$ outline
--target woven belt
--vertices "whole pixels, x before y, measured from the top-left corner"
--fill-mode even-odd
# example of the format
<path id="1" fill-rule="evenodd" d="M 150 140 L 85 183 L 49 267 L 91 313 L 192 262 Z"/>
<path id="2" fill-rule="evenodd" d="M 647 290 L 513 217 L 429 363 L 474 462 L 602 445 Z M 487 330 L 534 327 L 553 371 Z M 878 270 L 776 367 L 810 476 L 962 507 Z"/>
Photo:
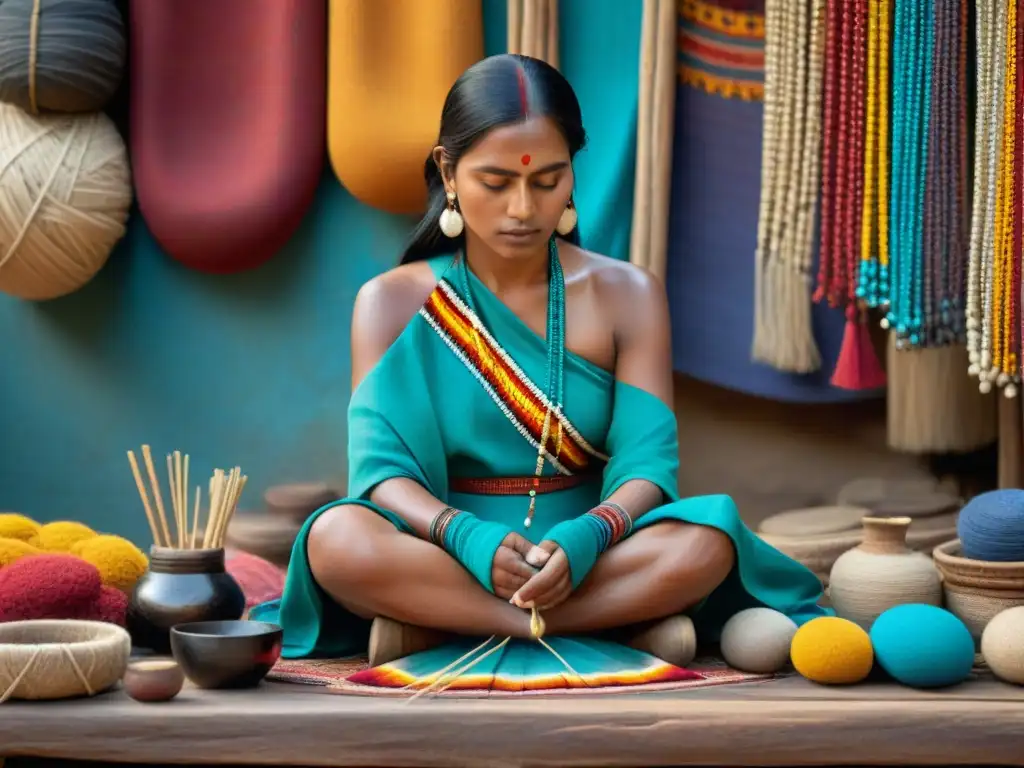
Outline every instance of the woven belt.
<path id="1" fill-rule="evenodd" d="M 527 496 L 531 490 L 536 490 L 537 495 L 551 493 L 576 487 L 596 480 L 599 476 L 591 474 L 580 475 L 560 475 L 540 477 L 462 478 L 450 478 L 449 489 L 453 492 L 472 495 L 496 496 L 509 495 Z"/>

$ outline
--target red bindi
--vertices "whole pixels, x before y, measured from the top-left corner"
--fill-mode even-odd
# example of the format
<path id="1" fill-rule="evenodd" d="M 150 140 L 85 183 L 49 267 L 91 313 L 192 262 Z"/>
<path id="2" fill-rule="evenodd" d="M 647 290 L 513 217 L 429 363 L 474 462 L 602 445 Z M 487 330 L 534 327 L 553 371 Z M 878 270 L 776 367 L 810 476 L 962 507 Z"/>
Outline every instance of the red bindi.
<path id="1" fill-rule="evenodd" d="M 531 156 L 529 154 L 525 154 L 521 157 L 521 161 L 522 165 L 527 166 L 529 165 L 531 160 Z"/>

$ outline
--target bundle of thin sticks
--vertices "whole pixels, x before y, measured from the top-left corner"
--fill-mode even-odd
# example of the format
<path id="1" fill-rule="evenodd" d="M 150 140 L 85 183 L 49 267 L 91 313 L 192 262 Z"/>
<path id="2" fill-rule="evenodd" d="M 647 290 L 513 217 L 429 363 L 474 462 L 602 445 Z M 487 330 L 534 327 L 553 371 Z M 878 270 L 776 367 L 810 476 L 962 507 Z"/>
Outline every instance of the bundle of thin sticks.
<path id="1" fill-rule="evenodd" d="M 200 528 L 202 486 L 196 486 L 191 523 L 189 519 L 188 477 L 189 473 L 189 455 L 176 450 L 167 456 L 168 483 L 174 522 L 174 534 L 168 524 L 160 482 L 155 467 L 150 446 L 142 445 L 142 453 L 156 509 L 155 514 L 134 452 L 129 450 L 127 454 L 137 488 L 156 546 L 175 549 L 197 549 L 222 548 L 227 529 L 236 509 L 247 479 L 238 466 L 227 472 L 221 469 L 215 469 L 210 479 L 208 489 L 208 510 L 205 525 Z"/>

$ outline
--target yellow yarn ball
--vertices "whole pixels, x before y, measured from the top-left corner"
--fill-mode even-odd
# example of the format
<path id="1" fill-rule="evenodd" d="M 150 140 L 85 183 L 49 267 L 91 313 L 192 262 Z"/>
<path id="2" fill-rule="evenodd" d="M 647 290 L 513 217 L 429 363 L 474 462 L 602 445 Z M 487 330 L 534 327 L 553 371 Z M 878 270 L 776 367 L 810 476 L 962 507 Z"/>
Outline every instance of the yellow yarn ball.
<path id="1" fill-rule="evenodd" d="M 148 559 L 143 552 L 131 542 L 119 536 L 113 535 L 100 535 L 79 541 L 72 546 L 71 553 L 94 565 L 100 572 L 103 584 L 129 593 L 148 567 Z"/>
<path id="2" fill-rule="evenodd" d="M 26 542 L 19 539 L 0 537 L 0 568 L 13 563 L 23 557 L 34 554 L 38 554 L 40 551 Z"/>
<path id="3" fill-rule="evenodd" d="M 126 146 L 112 120 L 103 113 L 32 115 L 13 105 L 0 103 L 0 168 L 5 169 L 0 179 L 0 291 L 24 300 L 48 300 L 72 293 L 91 280 L 105 264 L 113 248 L 124 234 L 132 197 L 132 186 Z"/>
<path id="4" fill-rule="evenodd" d="M 15 513 L 0 513 L 0 538 L 17 539 L 23 541 L 28 541 L 39 532 L 40 526 L 37 522 L 23 515 Z"/>
<path id="5" fill-rule="evenodd" d="M 70 553 L 73 545 L 80 541 L 97 536 L 96 532 L 84 524 L 71 521 L 56 521 L 41 526 L 37 534 L 30 539 L 29 543 L 41 550 L 51 552 Z"/>
<path id="6" fill-rule="evenodd" d="M 812 620 L 799 628 L 793 638 L 790 653 L 792 662 L 798 673 L 812 681 L 824 684 L 851 684 L 863 681 L 871 671 L 873 663 L 873 649 L 868 633 L 852 621 L 836 617 L 821 617 Z"/>

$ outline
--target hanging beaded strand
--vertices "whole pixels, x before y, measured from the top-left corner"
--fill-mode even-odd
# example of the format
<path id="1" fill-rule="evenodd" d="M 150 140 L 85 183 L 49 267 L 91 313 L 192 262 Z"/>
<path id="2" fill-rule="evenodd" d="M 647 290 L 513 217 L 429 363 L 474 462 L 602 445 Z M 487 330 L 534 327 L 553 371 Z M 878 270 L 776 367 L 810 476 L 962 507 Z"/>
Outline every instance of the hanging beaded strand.
<path id="1" fill-rule="evenodd" d="M 1018 27 L 1016 34 L 1016 123 L 1015 130 L 1016 148 L 1014 174 L 1014 198 L 1016 203 L 1013 215 L 1013 239 L 1011 257 L 1014 270 L 1011 286 L 1012 316 L 1014 323 L 1012 330 L 1015 345 L 1016 363 L 1012 381 L 1003 388 L 1007 397 L 1014 397 L 1018 394 L 1021 378 L 1021 347 L 1024 334 L 1024 319 L 1021 312 L 1022 266 L 1024 258 L 1024 64 L 1024 35 Z M 1018 0 L 1016 11 L 1018 23 L 1021 18 L 1021 8 Z"/>
<path id="2" fill-rule="evenodd" d="M 976 93 L 972 198 L 966 288 L 965 322 L 970 375 L 980 377 L 979 386 L 984 387 L 982 372 L 982 340 L 986 317 L 984 302 L 985 288 L 985 245 L 988 223 L 991 219 L 988 193 L 991 168 L 989 149 L 992 129 L 991 106 L 996 100 L 995 86 L 993 78 L 996 0 L 976 0 L 975 38 L 976 42 L 975 71 Z M 971 0 L 963 0 L 965 6 Z"/>
<path id="3" fill-rule="evenodd" d="M 832 252 L 833 232 L 836 227 L 835 214 L 839 173 L 838 164 L 838 124 L 840 77 L 841 39 L 843 32 L 842 17 L 837 0 L 829 0 L 826 6 L 826 26 L 823 87 L 823 138 L 821 180 L 821 207 L 819 233 L 819 259 L 816 289 L 812 299 L 818 303 L 827 297 L 832 281 Z"/>
<path id="4" fill-rule="evenodd" d="M 864 130 L 865 149 L 864 156 L 864 190 L 861 211 L 861 244 L 857 278 L 856 297 L 870 307 L 878 306 L 878 279 L 879 261 L 878 238 L 879 234 L 877 177 L 882 170 L 879 163 L 879 113 L 880 21 L 883 0 L 869 0 L 868 17 L 865 121 Z"/>
<path id="5" fill-rule="evenodd" d="M 998 330 L 998 355 L 994 357 L 994 368 L 998 370 L 996 382 L 1006 392 L 1005 388 L 1017 374 L 1017 345 L 1012 336 L 1017 326 L 1015 312 L 1019 287 L 1019 252 L 1014 252 L 1016 199 L 1017 112 L 1017 12 L 1017 0 L 1007 0 L 1007 27 L 1004 112 L 1004 130 L 1001 179 L 1002 193 L 1002 232 L 998 244 L 999 277 L 996 289 L 999 295 L 1000 313 L 995 319 Z"/>
<path id="6" fill-rule="evenodd" d="M 535 513 L 537 492 L 547 456 L 553 457 L 557 461 L 560 456 L 563 440 L 562 408 L 564 391 L 565 327 L 565 300 L 564 277 L 555 240 L 552 236 L 548 246 L 549 265 L 547 323 L 546 328 L 547 358 L 547 369 L 545 391 L 547 402 L 541 437 L 539 441 L 532 488 L 529 493 L 529 503 L 523 526 L 528 529 L 531 525 Z M 480 361 L 486 358 L 479 353 L 481 346 L 478 324 L 482 321 L 472 298 L 468 264 L 464 256 L 459 258 L 458 271 L 461 291 L 467 304 L 472 311 L 474 335 Z M 552 441 L 552 426 L 556 435 Z"/>

